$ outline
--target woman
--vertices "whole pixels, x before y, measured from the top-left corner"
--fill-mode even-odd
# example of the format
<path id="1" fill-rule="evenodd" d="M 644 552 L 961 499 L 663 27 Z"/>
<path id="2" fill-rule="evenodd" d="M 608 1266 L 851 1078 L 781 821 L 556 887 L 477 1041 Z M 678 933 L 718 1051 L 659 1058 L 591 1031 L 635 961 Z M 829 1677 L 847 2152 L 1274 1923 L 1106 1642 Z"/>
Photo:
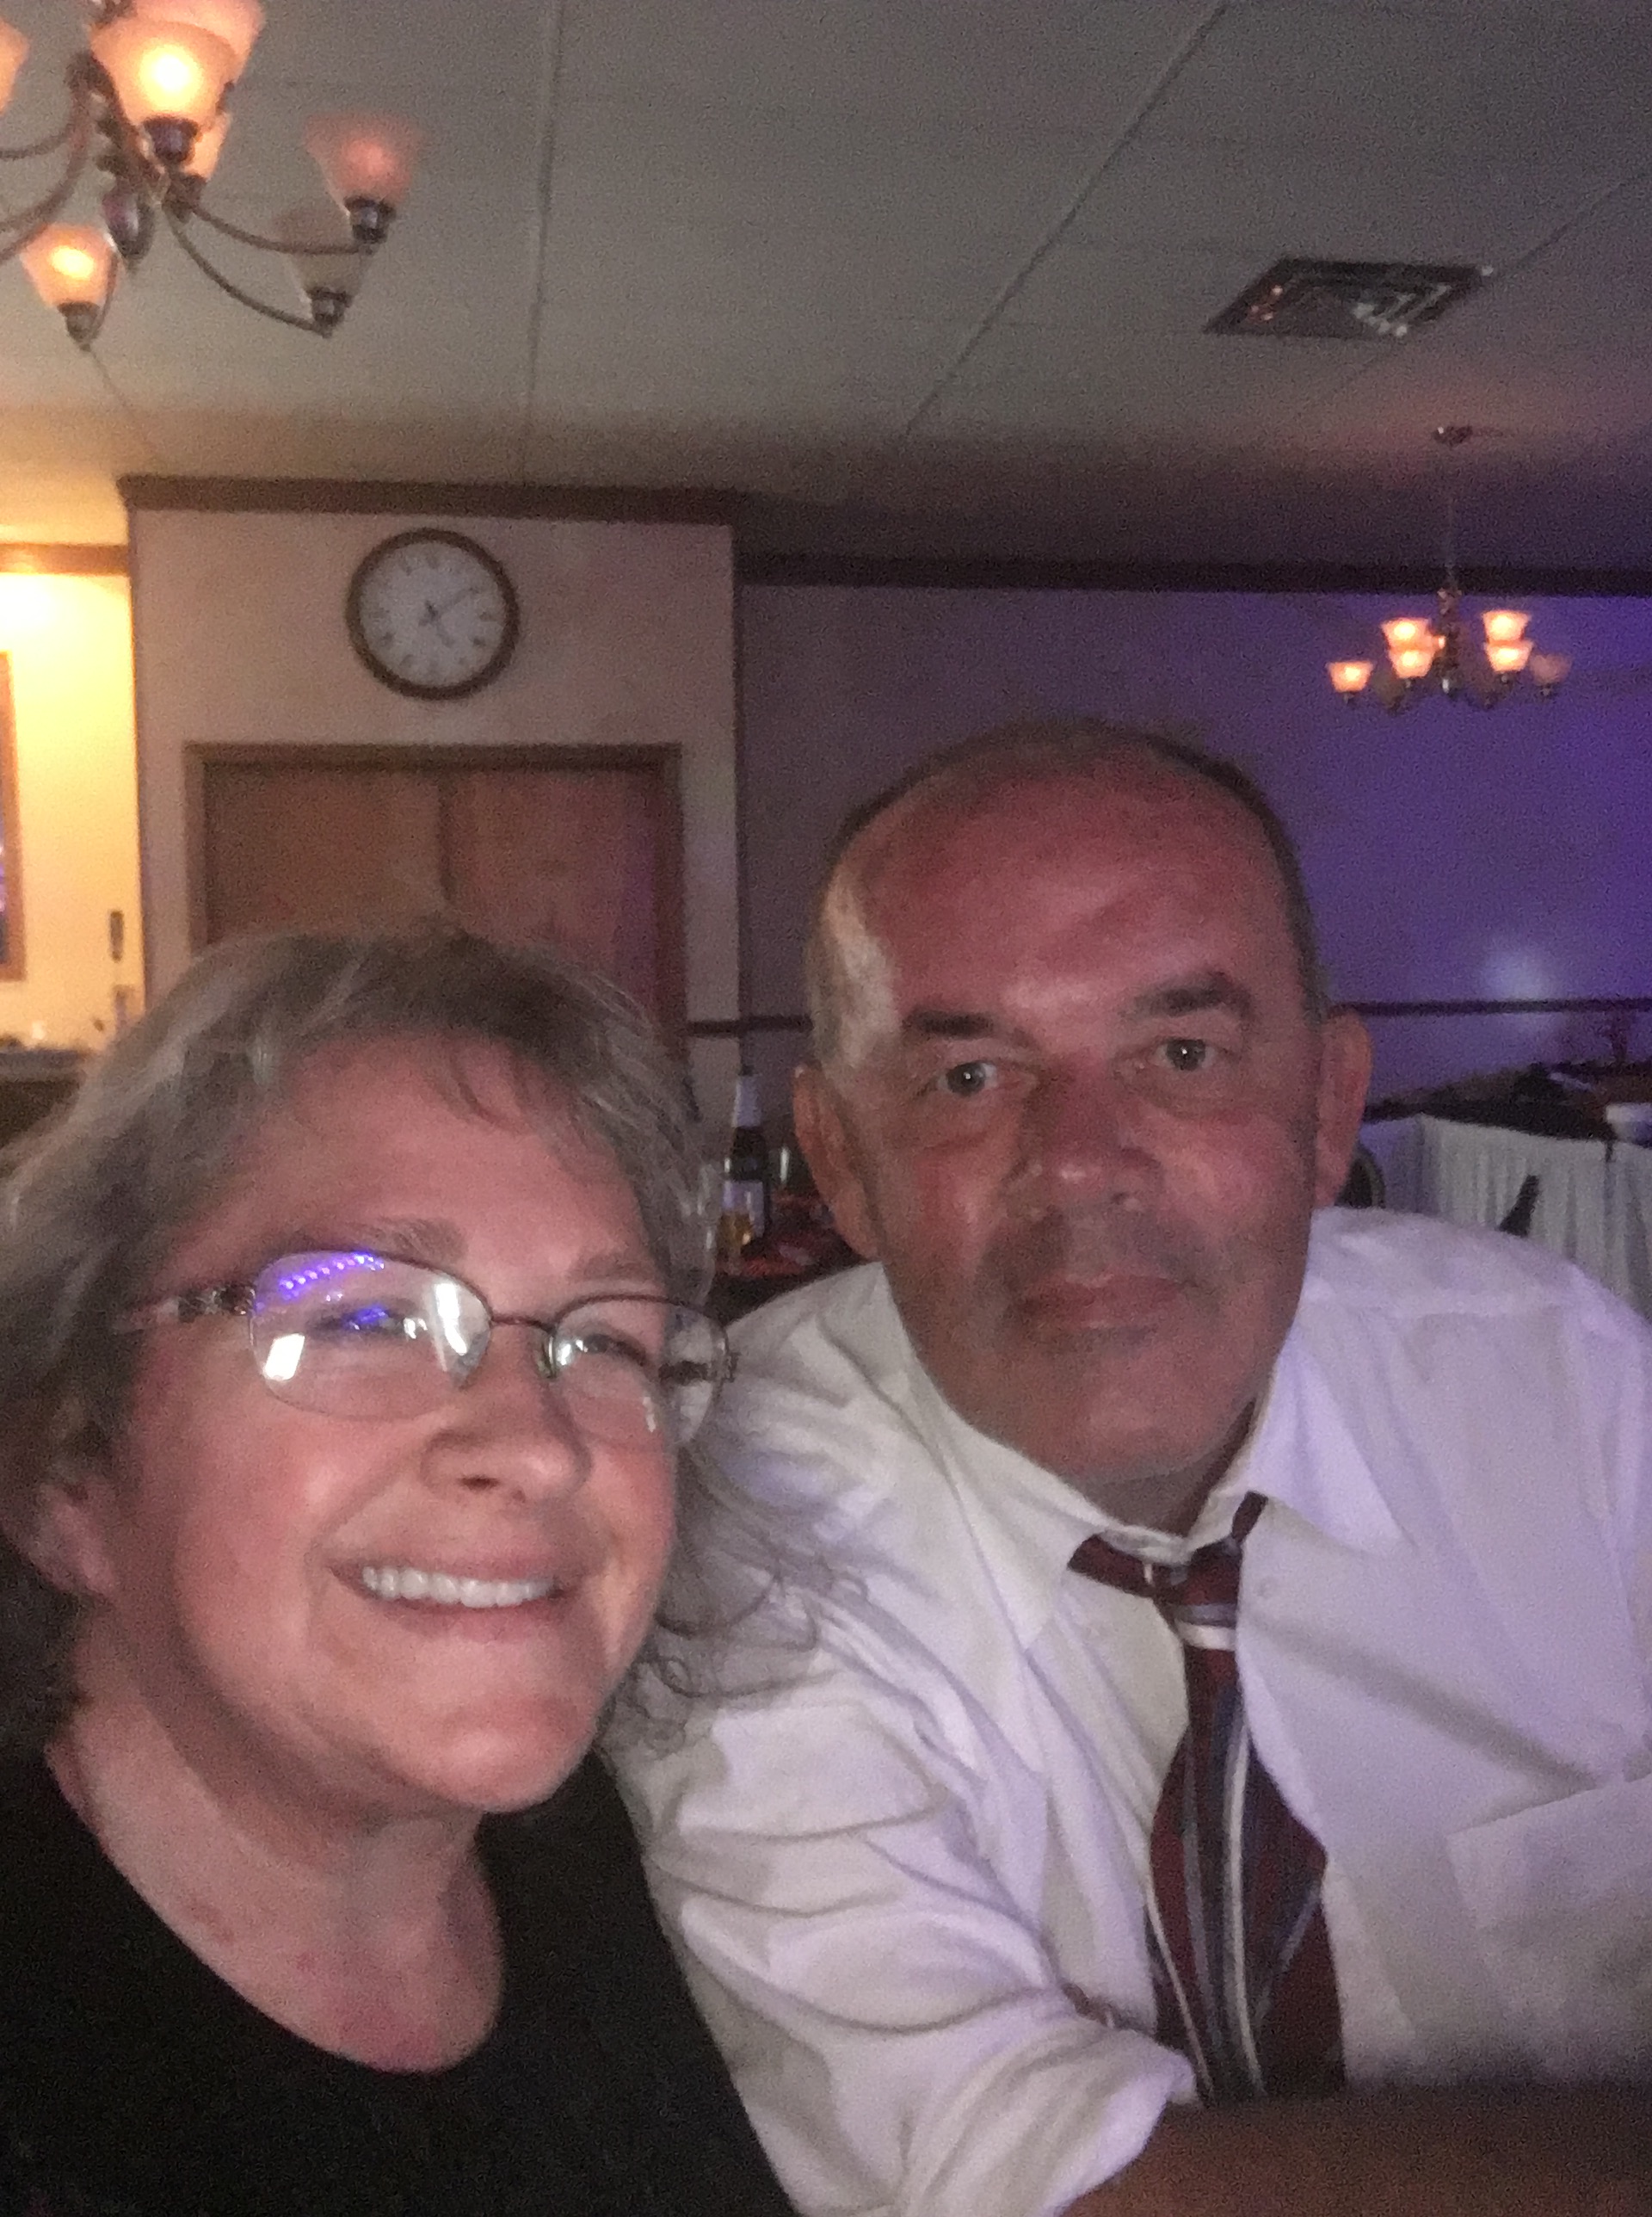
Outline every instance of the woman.
<path id="1" fill-rule="evenodd" d="M 624 997 L 563 961 L 443 930 L 406 939 L 282 937 L 219 948 L 92 1070 L 71 1109 L 13 1165 L 0 1235 L 0 2208 L 74 2217 L 732 2217 L 786 2208 L 651 1918 L 629 1831 L 589 1743 L 646 1629 L 671 1542 L 674 1452 L 705 1413 L 726 1360 L 719 1331 L 681 1300 L 701 1248 L 674 1076 Z"/>

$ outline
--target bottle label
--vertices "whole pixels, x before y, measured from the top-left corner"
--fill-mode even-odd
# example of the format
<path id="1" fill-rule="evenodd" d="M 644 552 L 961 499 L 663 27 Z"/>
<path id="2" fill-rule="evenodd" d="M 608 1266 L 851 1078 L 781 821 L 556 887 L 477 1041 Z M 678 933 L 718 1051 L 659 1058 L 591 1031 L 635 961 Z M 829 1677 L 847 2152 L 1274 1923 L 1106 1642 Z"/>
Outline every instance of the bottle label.
<path id="1" fill-rule="evenodd" d="M 753 1240 L 761 1237 L 767 1228 L 766 1190 L 762 1179 L 724 1178 L 722 1193 L 718 1243 L 720 1258 L 737 1255 Z"/>

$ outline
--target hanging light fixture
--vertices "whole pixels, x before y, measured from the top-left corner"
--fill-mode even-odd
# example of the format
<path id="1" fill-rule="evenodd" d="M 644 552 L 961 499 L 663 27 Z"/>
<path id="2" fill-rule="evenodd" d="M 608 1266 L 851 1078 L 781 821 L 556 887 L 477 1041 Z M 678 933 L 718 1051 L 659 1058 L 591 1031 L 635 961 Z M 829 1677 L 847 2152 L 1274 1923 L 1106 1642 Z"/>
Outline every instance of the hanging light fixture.
<path id="1" fill-rule="evenodd" d="M 1463 593 L 1456 569 L 1456 485 L 1448 469 L 1445 492 L 1444 572 L 1433 617 L 1400 616 L 1383 622 L 1387 667 L 1380 670 L 1374 660 L 1337 660 L 1326 664 L 1332 688 L 1352 707 L 1364 694 L 1394 713 L 1432 695 L 1490 709 L 1507 697 L 1525 672 L 1540 698 L 1551 699 L 1571 670 L 1571 656 L 1542 651 L 1526 636 L 1529 614 L 1507 608 L 1485 610 L 1480 619 L 1483 639 L 1477 639 L 1463 615 Z M 1436 427 L 1432 440 L 1450 455 L 1462 448 L 1472 435 L 1470 425 L 1447 424 Z"/>
<path id="2" fill-rule="evenodd" d="M 324 337 L 336 327 L 406 193 L 421 145 L 417 128 L 398 116 L 342 114 L 311 120 L 305 138 L 333 197 L 297 225 L 290 210 L 270 236 L 226 221 L 202 201 L 230 124 L 229 96 L 264 22 L 260 0 L 98 0 L 86 43 L 68 65 L 69 117 L 56 133 L 27 145 L 0 148 L 0 162 L 62 160 L 55 182 L 25 207 L 0 214 L 0 262 L 18 258 L 46 304 L 59 310 L 76 345 L 89 348 L 102 330 L 120 270 L 136 269 L 163 223 L 186 256 L 221 292 L 267 318 Z M 243 247 L 287 256 L 307 310 L 302 314 L 255 296 L 218 269 L 199 243 L 202 226 Z M 89 164 L 105 176 L 98 226 L 59 221 Z M 0 20 L 0 110 L 7 105 L 28 48 L 26 37 Z"/>

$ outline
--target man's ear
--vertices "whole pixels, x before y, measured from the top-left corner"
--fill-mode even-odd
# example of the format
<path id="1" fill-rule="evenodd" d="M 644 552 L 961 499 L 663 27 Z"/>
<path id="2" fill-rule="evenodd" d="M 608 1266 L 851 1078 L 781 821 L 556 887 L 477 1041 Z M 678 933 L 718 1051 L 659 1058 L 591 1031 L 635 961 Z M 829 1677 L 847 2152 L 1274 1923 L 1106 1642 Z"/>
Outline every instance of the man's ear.
<path id="1" fill-rule="evenodd" d="M 1322 1206 L 1335 1201 L 1343 1188 L 1358 1139 L 1372 1075 L 1372 1051 L 1369 1032 L 1362 1019 L 1352 1010 L 1338 1010 L 1326 1018 L 1322 1028 L 1316 1147 L 1316 1204 Z"/>
<path id="2" fill-rule="evenodd" d="M 793 1125 L 818 1189 L 830 1208 L 836 1227 L 848 1243 L 866 1259 L 877 1259 L 878 1246 L 864 1184 L 858 1170 L 842 1106 L 825 1074 L 817 1065 L 799 1065 L 793 1075 Z"/>

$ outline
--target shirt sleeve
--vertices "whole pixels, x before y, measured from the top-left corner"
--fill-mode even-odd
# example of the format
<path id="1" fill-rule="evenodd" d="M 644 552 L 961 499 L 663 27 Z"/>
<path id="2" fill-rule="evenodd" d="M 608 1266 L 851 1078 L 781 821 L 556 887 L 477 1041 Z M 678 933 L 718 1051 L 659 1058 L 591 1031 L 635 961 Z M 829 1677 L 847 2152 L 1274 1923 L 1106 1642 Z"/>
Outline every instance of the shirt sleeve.
<path id="1" fill-rule="evenodd" d="M 688 1976 L 777 2171 L 806 2217 L 1051 2217 L 1138 2154 L 1168 2100 L 1192 2098 L 1189 2066 L 1140 2031 L 1098 2021 L 1069 2000 L 1035 1924 L 1004 1885 L 990 1838 L 1014 1756 L 948 1702 L 928 1658 L 857 1653 L 828 1628 L 784 1692 L 732 1700 L 701 1716 L 674 1749 L 621 1757 L 626 1790 L 650 1849 L 657 1902 L 684 1948 Z"/>

